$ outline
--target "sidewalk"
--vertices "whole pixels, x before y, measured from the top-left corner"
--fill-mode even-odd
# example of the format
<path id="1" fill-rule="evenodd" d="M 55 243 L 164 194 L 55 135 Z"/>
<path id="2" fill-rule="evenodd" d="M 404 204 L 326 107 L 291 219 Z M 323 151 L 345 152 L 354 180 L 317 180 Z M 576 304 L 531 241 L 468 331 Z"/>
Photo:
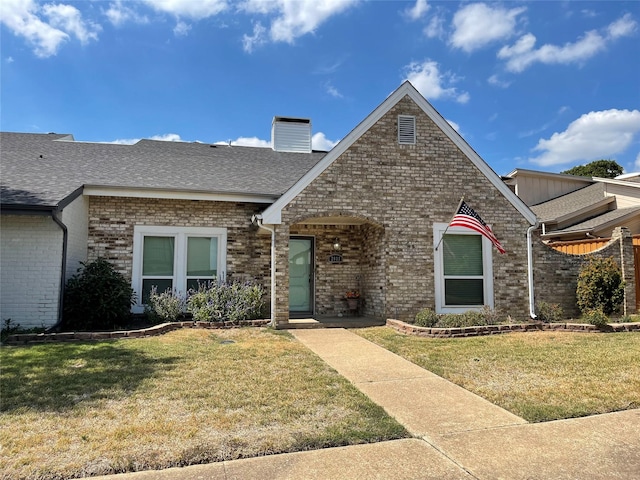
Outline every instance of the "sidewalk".
<path id="1" fill-rule="evenodd" d="M 153 471 L 94 478 L 138 480 L 217 479 L 221 480 L 242 479 L 399 479 L 451 479 L 560 480 L 605 479 L 634 480 L 640 478 L 640 409 L 578 419 L 532 424 L 344 329 L 292 330 L 294 336 L 406 427 L 417 438 L 247 459 L 158 471 Z"/>

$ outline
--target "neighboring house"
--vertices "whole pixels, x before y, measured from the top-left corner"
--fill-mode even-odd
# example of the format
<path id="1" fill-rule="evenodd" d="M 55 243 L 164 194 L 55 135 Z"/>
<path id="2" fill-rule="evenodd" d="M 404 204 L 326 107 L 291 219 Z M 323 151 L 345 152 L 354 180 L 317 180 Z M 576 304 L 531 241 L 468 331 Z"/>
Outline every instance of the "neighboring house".
<path id="1" fill-rule="evenodd" d="M 425 306 L 440 312 L 461 312 L 488 306 L 525 319 L 532 310 L 530 236 L 537 217 L 414 88 L 406 81 L 328 153 L 311 151 L 311 121 L 276 117 L 272 126 L 272 149 L 142 140 L 133 146 L 75 142 L 71 135 L 2 133 L 0 140 L 2 173 L 1 288 L 1 315 L 25 326 L 53 325 L 59 320 L 62 285 L 84 260 L 105 257 L 130 280 L 139 300 L 133 311 L 139 312 L 152 285 L 184 291 L 205 279 L 219 278 L 260 281 L 270 293 L 271 314 L 277 326 L 286 326 L 290 317 L 335 316 L 345 311 L 344 292 L 356 289 L 362 293 L 362 314 L 376 318 L 411 318 Z M 500 255 L 486 238 L 470 230 L 449 229 L 443 242 L 438 246 L 461 197 L 490 225 L 508 253 Z"/>
<path id="2" fill-rule="evenodd" d="M 546 242 L 610 238 L 615 227 L 626 227 L 632 235 L 640 234 L 640 185 L 637 173 L 623 175 L 614 179 L 584 177 L 569 175 L 520 169 L 516 169 L 505 177 L 505 181 L 522 200 L 531 208 L 538 218 L 541 230 L 540 235 L 541 239 Z"/>

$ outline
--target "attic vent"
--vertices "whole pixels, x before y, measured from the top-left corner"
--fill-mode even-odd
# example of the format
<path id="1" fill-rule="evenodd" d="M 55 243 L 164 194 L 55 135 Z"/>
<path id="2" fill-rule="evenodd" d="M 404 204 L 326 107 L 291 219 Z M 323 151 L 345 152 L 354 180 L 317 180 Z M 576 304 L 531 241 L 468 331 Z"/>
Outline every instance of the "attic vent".
<path id="1" fill-rule="evenodd" d="M 399 115 L 398 118 L 398 143 L 406 145 L 415 145 L 416 141 L 415 120 L 415 116 Z"/>
<path id="2" fill-rule="evenodd" d="M 272 146 L 273 150 L 283 152 L 290 152 L 309 153 L 312 151 L 311 140 L 311 121 L 307 119 L 284 117 L 274 117 L 272 124 Z"/>

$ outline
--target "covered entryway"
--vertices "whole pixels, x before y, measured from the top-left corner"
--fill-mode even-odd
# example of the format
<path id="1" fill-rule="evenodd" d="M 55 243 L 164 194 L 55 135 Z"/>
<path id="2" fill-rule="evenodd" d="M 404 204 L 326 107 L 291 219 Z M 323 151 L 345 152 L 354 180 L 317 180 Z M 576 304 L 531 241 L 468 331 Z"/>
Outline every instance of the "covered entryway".
<path id="1" fill-rule="evenodd" d="M 364 218 L 342 215 L 307 217 L 295 223 L 289 228 L 288 253 L 288 295 L 289 317 L 286 322 L 282 317 L 278 321 L 278 328 L 311 328 L 378 325 L 383 324 L 386 319 L 385 306 L 386 283 L 384 247 L 384 228 Z M 355 301 L 346 297 L 355 297 Z"/>

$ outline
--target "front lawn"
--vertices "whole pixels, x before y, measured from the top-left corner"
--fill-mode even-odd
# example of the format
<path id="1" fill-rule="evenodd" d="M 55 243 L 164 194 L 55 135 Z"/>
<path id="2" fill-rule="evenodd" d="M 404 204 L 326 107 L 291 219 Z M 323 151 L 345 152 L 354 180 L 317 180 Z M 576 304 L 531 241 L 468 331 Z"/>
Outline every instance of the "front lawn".
<path id="1" fill-rule="evenodd" d="M 0 478 L 32 479 L 65 478 L 169 467 L 340 445 L 380 441 L 408 436 L 405 429 L 313 354 L 287 334 L 266 329 L 251 328 L 226 330 L 178 330 L 160 337 L 88 343 L 57 343 L 0 349 L 1 373 L 0 446 Z"/>
<path id="2" fill-rule="evenodd" d="M 435 373 L 532 422 L 537 422 L 591 415 L 640 407 L 640 333 L 615 333 L 609 334 L 587 333 L 543 332 L 513 333 L 479 337 L 448 339 L 426 338 L 400 334 L 388 327 L 354 330 L 361 336 Z"/>

